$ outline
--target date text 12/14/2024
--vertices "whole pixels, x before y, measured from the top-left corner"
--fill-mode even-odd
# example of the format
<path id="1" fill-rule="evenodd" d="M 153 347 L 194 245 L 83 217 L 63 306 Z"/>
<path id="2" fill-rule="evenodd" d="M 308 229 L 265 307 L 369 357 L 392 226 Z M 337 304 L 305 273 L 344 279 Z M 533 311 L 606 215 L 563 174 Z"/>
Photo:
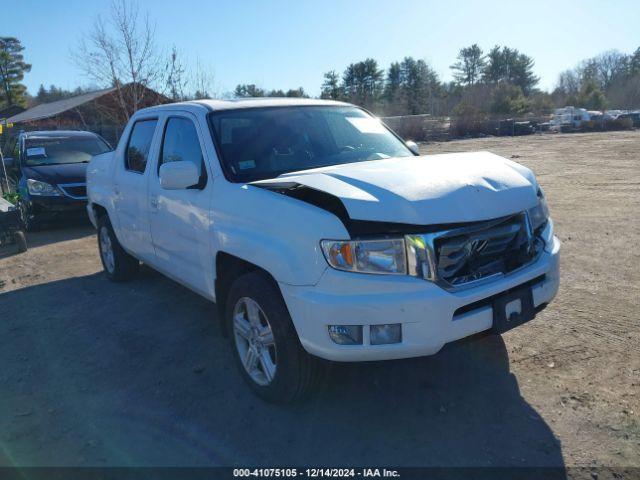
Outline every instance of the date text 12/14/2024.
<path id="1" fill-rule="evenodd" d="M 398 478 L 400 475 L 397 470 L 382 468 L 364 468 L 360 469 L 348 468 L 308 468 L 304 469 L 288 468 L 268 468 L 246 469 L 233 469 L 233 476 L 237 478 L 246 477 L 271 478 L 293 478 L 297 477 L 314 478 L 346 478 L 350 477 L 377 478 Z"/>

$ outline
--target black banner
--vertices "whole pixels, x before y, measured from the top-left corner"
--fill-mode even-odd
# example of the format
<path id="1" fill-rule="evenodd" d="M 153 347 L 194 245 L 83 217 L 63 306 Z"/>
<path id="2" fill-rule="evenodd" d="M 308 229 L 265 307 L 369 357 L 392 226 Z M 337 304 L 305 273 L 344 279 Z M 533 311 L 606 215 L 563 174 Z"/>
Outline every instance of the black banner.
<path id="1" fill-rule="evenodd" d="M 45 467 L 0 467 L 0 480 L 140 480 L 144 479 L 163 480 L 194 480 L 290 478 L 313 479 L 340 478 L 394 479 L 447 480 L 471 479 L 476 480 L 548 480 L 560 479 L 575 480 L 635 480 L 640 479 L 640 467 L 571 467 L 567 468 L 553 467 L 431 467 L 409 468 L 381 467 L 206 467 L 199 468 L 159 467 L 89 467 L 81 468 Z"/>

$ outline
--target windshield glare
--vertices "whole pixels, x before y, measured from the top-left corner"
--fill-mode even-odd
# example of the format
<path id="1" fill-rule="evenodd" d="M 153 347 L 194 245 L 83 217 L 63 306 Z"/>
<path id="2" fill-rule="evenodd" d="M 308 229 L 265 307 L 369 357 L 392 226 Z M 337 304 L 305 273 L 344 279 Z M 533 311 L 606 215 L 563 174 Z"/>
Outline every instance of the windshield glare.
<path id="1" fill-rule="evenodd" d="M 25 140 L 25 165 L 32 166 L 77 163 L 85 163 L 90 161 L 92 156 L 107 152 L 109 149 L 108 145 L 102 140 L 96 137 L 75 137 L 52 137 L 44 138 L 32 137 Z"/>
<path id="2" fill-rule="evenodd" d="M 297 106 L 230 110 L 212 113 L 209 118 L 222 158 L 223 165 L 230 180 L 236 182 L 247 182 L 275 177 L 286 173 L 320 167 L 394 157 L 413 156 L 412 152 L 376 118 L 355 107 Z"/>

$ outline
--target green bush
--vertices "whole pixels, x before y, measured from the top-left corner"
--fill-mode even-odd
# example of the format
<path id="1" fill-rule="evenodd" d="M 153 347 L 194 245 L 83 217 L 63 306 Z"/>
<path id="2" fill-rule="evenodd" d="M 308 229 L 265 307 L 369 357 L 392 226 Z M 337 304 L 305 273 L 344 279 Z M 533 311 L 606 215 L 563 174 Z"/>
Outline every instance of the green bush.
<path id="1" fill-rule="evenodd" d="M 452 113 L 451 127 L 451 133 L 455 136 L 476 136 L 482 134 L 487 134 L 487 124 L 488 120 L 487 115 L 478 108 L 466 102 L 460 102 L 454 109 Z"/>
<path id="2" fill-rule="evenodd" d="M 16 192 L 7 192 L 3 194 L 3 198 L 9 202 L 15 205 L 17 202 L 19 198 L 19 194 Z"/>
<path id="3" fill-rule="evenodd" d="M 526 113 L 529 109 L 530 105 L 528 99 L 524 96 L 520 87 L 513 85 L 501 83 L 493 90 L 491 98 L 491 112 L 495 114 L 506 115 L 520 115 Z"/>

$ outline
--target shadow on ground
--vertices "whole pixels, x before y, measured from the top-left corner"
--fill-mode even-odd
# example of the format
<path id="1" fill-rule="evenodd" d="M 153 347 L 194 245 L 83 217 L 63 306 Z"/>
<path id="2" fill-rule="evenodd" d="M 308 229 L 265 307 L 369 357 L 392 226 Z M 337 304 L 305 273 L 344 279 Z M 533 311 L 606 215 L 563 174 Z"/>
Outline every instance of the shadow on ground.
<path id="1" fill-rule="evenodd" d="M 48 225 L 34 232 L 28 232 L 25 234 L 28 248 L 35 248 L 60 242 L 79 239 L 95 234 L 95 230 L 88 220 L 78 220 L 74 221 L 61 221 L 55 224 Z M 16 243 L 0 247 L 0 259 L 6 258 L 21 254 Z"/>
<path id="2" fill-rule="evenodd" d="M 146 268 L 140 278 L 128 284 L 111 284 L 100 274 L 49 283 L 0 295 L 0 465 L 254 465 L 535 466 L 562 466 L 561 446 L 546 423 L 520 395 L 516 378 L 509 372 L 507 351 L 500 336 L 450 345 L 434 357 L 403 361 L 361 364 L 335 364 L 331 370 L 330 381 L 308 404 L 275 407 L 256 399 L 242 381 L 215 318 L 214 305 Z"/>
<path id="3" fill-rule="evenodd" d="M 51 224 L 46 225 L 37 231 L 31 232 L 27 232 L 26 236 L 28 247 L 33 248 L 46 245 L 70 240 L 74 240 L 95 234 L 95 230 L 88 220 L 66 220 Z"/>

